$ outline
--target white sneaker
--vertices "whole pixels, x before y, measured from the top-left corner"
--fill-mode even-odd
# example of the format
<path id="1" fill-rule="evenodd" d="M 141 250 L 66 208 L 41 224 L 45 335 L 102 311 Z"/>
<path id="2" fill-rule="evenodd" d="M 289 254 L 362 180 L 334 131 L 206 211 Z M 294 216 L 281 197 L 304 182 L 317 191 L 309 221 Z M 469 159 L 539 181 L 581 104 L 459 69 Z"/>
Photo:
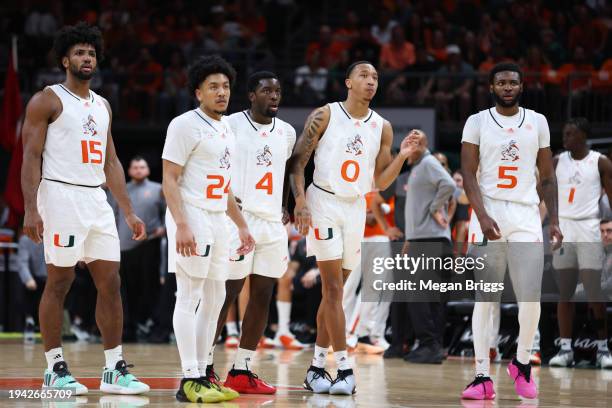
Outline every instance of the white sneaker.
<path id="1" fill-rule="evenodd" d="M 331 386 L 329 390 L 329 394 L 336 395 L 351 395 L 356 392 L 355 381 L 355 377 L 351 368 L 346 370 L 338 370 L 337 378 L 332 381 Z"/>
<path id="2" fill-rule="evenodd" d="M 597 354 L 596 362 L 596 366 L 599 368 L 606 369 L 612 369 L 612 356 L 609 351 L 598 351 Z"/>
<path id="3" fill-rule="evenodd" d="M 310 366 L 303 384 L 303 387 L 307 390 L 311 391 L 316 394 L 329 393 L 332 383 L 332 379 L 330 375 L 326 372 L 324 368 L 320 368 L 312 366 Z"/>
<path id="4" fill-rule="evenodd" d="M 371 337 L 371 338 L 373 345 L 383 348 L 384 352 L 385 351 L 390 347 L 390 345 L 386 340 L 384 337 Z"/>
<path id="5" fill-rule="evenodd" d="M 284 333 L 277 336 L 284 349 L 289 350 L 302 350 L 307 347 L 295 338 L 293 334 L 289 333 Z"/>
<path id="6" fill-rule="evenodd" d="M 347 335 L 346 342 L 347 347 L 348 349 L 352 349 L 356 348 L 358 342 L 358 338 L 357 335 L 353 334 L 349 335 Z"/>
<path id="7" fill-rule="evenodd" d="M 560 350 L 549 362 L 549 366 L 558 367 L 568 367 L 574 364 L 574 354 L 572 350 Z"/>

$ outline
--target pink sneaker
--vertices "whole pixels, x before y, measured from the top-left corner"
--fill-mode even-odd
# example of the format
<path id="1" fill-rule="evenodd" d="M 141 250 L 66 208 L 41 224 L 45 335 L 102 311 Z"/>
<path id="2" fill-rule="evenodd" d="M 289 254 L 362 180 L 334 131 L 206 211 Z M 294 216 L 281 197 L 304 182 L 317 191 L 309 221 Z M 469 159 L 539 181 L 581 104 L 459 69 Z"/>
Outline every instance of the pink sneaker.
<path id="1" fill-rule="evenodd" d="M 533 399 L 537 397 L 537 387 L 534 380 L 531 376 L 531 364 L 527 365 L 525 369 L 521 370 L 518 365 L 516 359 L 513 359 L 507 367 L 507 374 L 513 379 L 516 393 L 525 398 Z"/>
<path id="2" fill-rule="evenodd" d="M 490 377 L 486 377 L 481 374 L 476 376 L 475 380 L 466 387 L 461 396 L 462 399 L 477 400 L 491 400 L 495 398 L 496 394 L 494 388 L 493 382 Z"/>

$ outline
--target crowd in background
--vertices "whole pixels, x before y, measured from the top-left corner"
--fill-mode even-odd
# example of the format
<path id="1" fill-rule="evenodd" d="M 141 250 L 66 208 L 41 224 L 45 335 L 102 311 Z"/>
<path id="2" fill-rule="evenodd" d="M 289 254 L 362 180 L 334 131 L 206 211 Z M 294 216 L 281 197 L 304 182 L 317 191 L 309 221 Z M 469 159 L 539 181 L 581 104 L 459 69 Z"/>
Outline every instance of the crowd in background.
<path id="1" fill-rule="evenodd" d="M 333 2 L 299 2 L 292 0 L 232 0 L 208 2 L 176 1 L 153 4 L 141 1 L 85 1 L 77 4 L 57 0 L 49 2 L 36 1 L 32 7 L 7 9 L 0 17 L 2 32 L 20 35 L 20 68 L 26 93 L 32 93 L 49 84 L 60 82 L 64 76 L 48 52 L 54 34 L 60 26 L 82 20 L 98 25 L 104 34 L 106 57 L 92 86 L 110 101 L 116 117 L 131 121 L 161 119 L 165 121 L 194 103 L 186 90 L 186 68 L 190 60 L 201 54 L 218 53 L 232 63 L 242 78 L 259 69 L 271 69 L 284 78 L 285 94 L 292 105 L 312 105 L 336 98 L 344 93 L 344 72 L 352 61 L 364 59 L 374 62 L 382 75 L 377 103 L 436 106 L 443 120 L 462 120 L 475 108 L 482 108 L 488 104 L 488 87 L 483 75 L 497 62 L 517 61 L 526 72 L 525 95 L 534 106 L 553 110 L 556 101 L 568 98 L 608 95 L 612 89 L 612 41 L 608 38 L 612 23 L 612 7 L 609 2 L 553 1 L 502 1 L 456 0 L 436 1 L 384 0 L 350 3 L 351 7 Z M 4 66 L 9 53 L 7 40 L 0 47 L 0 66 Z"/>

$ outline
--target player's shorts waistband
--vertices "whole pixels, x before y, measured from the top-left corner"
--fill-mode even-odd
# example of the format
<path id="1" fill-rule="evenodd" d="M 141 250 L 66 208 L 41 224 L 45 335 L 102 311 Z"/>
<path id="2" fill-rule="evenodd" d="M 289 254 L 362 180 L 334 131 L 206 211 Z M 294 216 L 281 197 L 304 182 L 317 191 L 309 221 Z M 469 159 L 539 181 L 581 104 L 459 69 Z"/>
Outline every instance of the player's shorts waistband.
<path id="1" fill-rule="evenodd" d="M 334 195 L 335 195 L 335 193 L 324 188 L 319 186 L 315 183 L 313 181 L 313 186 L 329 194 Z"/>
<path id="2" fill-rule="evenodd" d="M 559 216 L 560 221 L 561 220 L 573 222 L 591 222 L 595 221 L 600 222 L 600 218 L 595 217 L 581 218 L 572 218 L 561 216 Z"/>
<path id="3" fill-rule="evenodd" d="M 364 197 L 360 195 L 356 196 L 342 196 L 338 195 L 335 193 L 312 182 L 312 184 L 315 188 L 324 192 L 332 196 L 336 199 L 346 202 L 352 203 L 364 198 Z"/>
<path id="4" fill-rule="evenodd" d="M 41 179 L 57 183 L 59 183 L 71 186 L 82 187 L 94 189 L 101 187 L 101 185 L 94 185 L 96 186 L 78 184 L 74 183 L 67 182 L 59 180 L 47 178 L 44 177 Z"/>

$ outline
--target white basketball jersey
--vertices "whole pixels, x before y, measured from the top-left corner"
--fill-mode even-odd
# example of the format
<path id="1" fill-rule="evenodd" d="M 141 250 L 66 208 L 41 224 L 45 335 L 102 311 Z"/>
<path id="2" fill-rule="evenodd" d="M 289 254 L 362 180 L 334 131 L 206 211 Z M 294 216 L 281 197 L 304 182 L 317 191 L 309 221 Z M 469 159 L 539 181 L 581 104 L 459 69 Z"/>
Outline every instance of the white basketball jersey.
<path id="1" fill-rule="evenodd" d="M 107 108 L 102 98 L 91 90 L 89 98 L 83 99 L 73 93 L 61 84 L 48 86 L 58 97 L 62 104 L 62 111 L 58 118 L 48 126 L 42 157 L 42 178 L 80 185 L 91 186 L 98 186 L 106 182 L 104 170 L 106 155 L 107 138 L 110 116 Z"/>
<path id="2" fill-rule="evenodd" d="M 242 209 L 253 213 L 262 218 L 272 221 L 282 221 L 282 211 L 283 187 L 286 163 L 292 152 L 296 139 L 296 133 L 292 126 L 281 120 L 273 117 L 271 124 L 260 124 L 252 121 L 247 111 L 241 111 L 228 116 L 228 122 L 236 138 L 236 154 L 232 161 L 233 168 L 232 177 L 232 190 L 235 196 L 241 200 Z"/>
<path id="3" fill-rule="evenodd" d="M 556 173 L 559 195 L 559 216 L 571 219 L 588 219 L 599 218 L 599 202 L 602 192 L 601 181 L 598 164 L 601 153 L 589 150 L 589 154 L 581 160 L 576 160 L 572 159 L 570 153 L 566 151 L 560 155 L 557 164 Z"/>
<path id="4" fill-rule="evenodd" d="M 363 196 L 372 190 L 375 164 L 380 148 L 384 119 L 371 109 L 365 119 L 356 119 L 350 116 L 340 102 L 328 104 L 330 111 L 329 122 L 316 147 L 314 160 L 315 166 L 313 181 L 315 185 L 332 192 L 340 197 L 354 197 Z"/>
<path id="5" fill-rule="evenodd" d="M 218 121 L 206 115 L 201 109 L 197 108 L 186 112 L 172 120 L 168 127 L 162 158 L 183 166 L 183 172 L 179 184 L 183 201 L 200 208 L 211 211 L 226 211 L 232 168 L 232 158 L 235 148 L 235 142 L 234 135 L 225 117 Z"/>
<path id="6" fill-rule="evenodd" d="M 479 145 L 479 153 L 480 165 L 478 177 L 482 195 L 494 199 L 529 204 L 536 204 L 540 202 L 536 187 L 537 154 L 540 148 L 548 147 L 550 138 L 547 122 L 543 115 L 521 107 L 518 114 L 511 117 L 504 117 L 496 112 L 494 107 L 483 111 L 469 117 L 465 124 L 462 142 L 469 142 Z"/>

